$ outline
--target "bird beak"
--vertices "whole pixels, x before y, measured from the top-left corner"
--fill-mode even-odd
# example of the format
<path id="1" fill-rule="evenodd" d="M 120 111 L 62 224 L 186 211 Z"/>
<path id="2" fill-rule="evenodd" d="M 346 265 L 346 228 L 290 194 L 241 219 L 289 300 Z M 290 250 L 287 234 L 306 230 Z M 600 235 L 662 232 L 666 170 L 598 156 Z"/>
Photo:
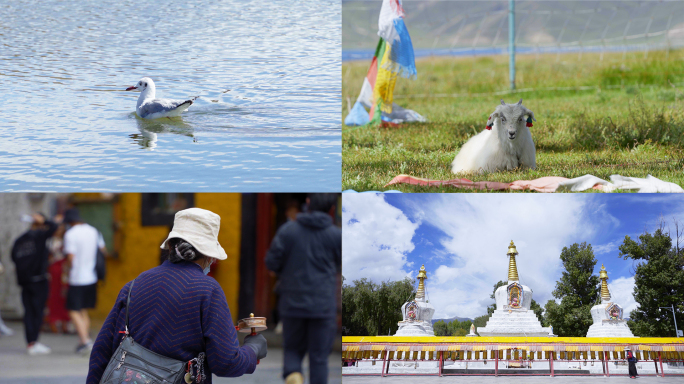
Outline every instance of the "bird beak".
<path id="1" fill-rule="evenodd" d="M 128 91 L 129 91 L 137 89 L 137 87 L 133 86 L 129 87 L 125 90 Z"/>

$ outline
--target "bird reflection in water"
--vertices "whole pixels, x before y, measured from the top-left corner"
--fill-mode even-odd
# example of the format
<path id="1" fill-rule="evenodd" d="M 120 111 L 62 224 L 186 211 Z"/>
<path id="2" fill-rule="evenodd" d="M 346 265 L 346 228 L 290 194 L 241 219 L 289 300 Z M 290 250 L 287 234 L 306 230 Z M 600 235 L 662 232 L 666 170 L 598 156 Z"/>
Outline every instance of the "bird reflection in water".
<path id="1" fill-rule="evenodd" d="M 197 141 L 194 135 L 194 130 L 193 126 L 183 121 L 180 117 L 149 120 L 135 116 L 137 127 L 140 133 L 135 133 L 128 136 L 138 145 L 147 150 L 154 150 L 157 146 L 158 134 L 168 133 L 181 135 L 193 138 L 193 142 Z"/>

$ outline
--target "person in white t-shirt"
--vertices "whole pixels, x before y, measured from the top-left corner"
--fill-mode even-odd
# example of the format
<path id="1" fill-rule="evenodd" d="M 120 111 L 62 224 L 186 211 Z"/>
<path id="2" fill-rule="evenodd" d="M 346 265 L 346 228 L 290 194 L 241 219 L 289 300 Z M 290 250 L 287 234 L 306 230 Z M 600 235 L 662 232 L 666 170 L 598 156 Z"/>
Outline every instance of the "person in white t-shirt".
<path id="1" fill-rule="evenodd" d="M 69 274 L 69 287 L 67 295 L 66 305 L 71 319 L 76 328 L 80 341 L 76 349 L 76 353 L 88 353 L 92 347 L 93 343 L 89 335 L 90 320 L 87 310 L 95 307 L 97 292 L 97 275 L 95 269 L 98 248 L 106 254 L 105 245 L 101 235 L 97 229 L 83 222 L 77 209 L 73 208 L 66 211 L 64 215 L 64 222 L 70 226 L 64 236 L 64 253 L 71 266 Z"/>

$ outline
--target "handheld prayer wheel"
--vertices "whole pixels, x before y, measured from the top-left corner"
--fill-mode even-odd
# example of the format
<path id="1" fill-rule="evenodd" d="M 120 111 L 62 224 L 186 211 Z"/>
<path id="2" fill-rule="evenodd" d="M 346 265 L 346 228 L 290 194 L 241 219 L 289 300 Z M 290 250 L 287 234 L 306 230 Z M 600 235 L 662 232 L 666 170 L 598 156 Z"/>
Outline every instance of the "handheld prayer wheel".
<path id="1" fill-rule="evenodd" d="M 239 320 L 237 325 L 236 330 L 242 333 L 250 333 L 250 335 L 255 335 L 259 332 L 263 331 L 267 329 L 266 321 L 266 317 L 255 317 L 253 313 L 250 313 L 250 317 Z M 258 359 L 257 364 L 260 363 Z"/>
<path id="2" fill-rule="evenodd" d="M 238 325 L 236 328 L 239 332 L 245 333 L 249 333 L 252 335 L 256 335 L 257 332 L 263 331 L 267 329 L 265 317 L 254 317 L 254 313 L 251 313 L 249 318 L 239 320 Z"/>

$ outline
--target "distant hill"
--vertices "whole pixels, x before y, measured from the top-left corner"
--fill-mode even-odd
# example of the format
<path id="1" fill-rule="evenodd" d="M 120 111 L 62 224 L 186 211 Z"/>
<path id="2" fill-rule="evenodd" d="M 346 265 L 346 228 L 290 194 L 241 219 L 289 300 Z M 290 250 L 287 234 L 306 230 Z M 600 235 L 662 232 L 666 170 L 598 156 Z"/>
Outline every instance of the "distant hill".
<path id="1" fill-rule="evenodd" d="M 437 322 L 441 320 L 445 322 L 445 323 L 449 323 L 455 320 L 457 320 L 460 322 L 467 320 L 468 320 L 472 321 L 473 319 L 468 318 L 454 317 L 453 318 L 445 319 L 432 319 L 432 323 L 433 325 Z"/>

